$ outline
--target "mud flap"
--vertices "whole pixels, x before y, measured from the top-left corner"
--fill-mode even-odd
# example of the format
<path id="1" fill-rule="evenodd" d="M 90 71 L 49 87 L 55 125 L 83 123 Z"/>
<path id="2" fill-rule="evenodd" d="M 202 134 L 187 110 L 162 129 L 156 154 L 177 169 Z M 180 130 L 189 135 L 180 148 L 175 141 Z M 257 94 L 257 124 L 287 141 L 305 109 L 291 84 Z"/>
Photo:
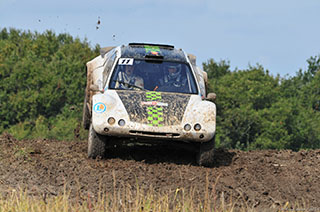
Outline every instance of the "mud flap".
<path id="1" fill-rule="evenodd" d="M 207 166 L 205 167 L 212 166 L 214 161 L 215 139 L 215 135 L 210 141 L 202 143 L 199 146 L 199 148 L 196 159 L 197 164 L 201 166 Z"/>

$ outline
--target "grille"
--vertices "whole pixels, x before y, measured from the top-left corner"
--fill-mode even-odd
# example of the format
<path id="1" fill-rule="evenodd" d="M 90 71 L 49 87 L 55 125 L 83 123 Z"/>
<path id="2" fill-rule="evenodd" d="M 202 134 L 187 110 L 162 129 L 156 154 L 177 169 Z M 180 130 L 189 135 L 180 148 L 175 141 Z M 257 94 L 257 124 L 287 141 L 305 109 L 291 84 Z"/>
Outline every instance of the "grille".
<path id="1" fill-rule="evenodd" d="M 158 137 L 169 138 L 177 138 L 181 135 L 177 133 L 165 133 L 155 132 L 141 131 L 131 130 L 129 131 L 131 135 L 148 136 Z"/>

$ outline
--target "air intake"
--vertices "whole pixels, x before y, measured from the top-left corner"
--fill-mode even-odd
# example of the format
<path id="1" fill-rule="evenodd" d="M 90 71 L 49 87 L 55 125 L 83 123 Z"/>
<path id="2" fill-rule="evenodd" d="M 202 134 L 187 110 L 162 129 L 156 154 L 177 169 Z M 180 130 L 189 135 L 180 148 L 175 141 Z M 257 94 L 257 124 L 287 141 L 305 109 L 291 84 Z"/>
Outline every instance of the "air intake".
<path id="1" fill-rule="evenodd" d="M 168 138 L 177 138 L 181 135 L 177 133 L 165 133 L 153 132 L 143 131 L 129 130 L 130 134 L 134 135 L 143 136 L 153 137 Z"/>

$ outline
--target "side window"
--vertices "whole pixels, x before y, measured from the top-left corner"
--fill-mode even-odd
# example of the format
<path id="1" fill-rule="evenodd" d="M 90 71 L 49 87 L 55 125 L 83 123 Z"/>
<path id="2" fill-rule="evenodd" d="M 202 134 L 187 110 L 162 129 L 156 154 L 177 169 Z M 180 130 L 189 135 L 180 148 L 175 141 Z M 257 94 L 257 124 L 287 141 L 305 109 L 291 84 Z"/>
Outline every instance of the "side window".
<path id="1" fill-rule="evenodd" d="M 111 70 L 115 62 L 116 57 L 116 53 L 115 51 L 111 51 L 110 53 L 110 57 L 109 55 L 106 56 L 109 56 L 106 62 L 106 63 L 103 73 L 103 84 L 105 88 L 106 82 L 111 72 Z"/>
<path id="2" fill-rule="evenodd" d="M 199 67 L 195 66 L 193 66 L 194 70 L 195 70 L 198 82 L 200 89 L 201 96 L 204 97 L 206 96 L 206 90 L 205 83 L 202 71 Z"/>
<path id="3" fill-rule="evenodd" d="M 199 75 L 200 75 L 199 71 L 196 66 L 192 65 L 192 67 L 195 73 L 197 81 L 200 82 L 200 80 Z"/>

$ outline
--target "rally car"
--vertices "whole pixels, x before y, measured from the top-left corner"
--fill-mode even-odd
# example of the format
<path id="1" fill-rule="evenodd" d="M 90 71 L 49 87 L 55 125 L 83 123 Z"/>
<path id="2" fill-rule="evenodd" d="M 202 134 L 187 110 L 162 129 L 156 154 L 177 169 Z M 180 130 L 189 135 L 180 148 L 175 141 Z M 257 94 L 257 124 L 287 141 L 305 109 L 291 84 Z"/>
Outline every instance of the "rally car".
<path id="1" fill-rule="evenodd" d="M 114 146 L 119 139 L 126 139 L 132 142 L 159 142 L 185 144 L 191 145 L 197 153 L 196 161 L 200 165 L 207 165 L 212 163 L 213 159 L 216 125 L 216 107 L 213 101 L 215 97 L 214 93 L 207 94 L 206 88 L 207 80 L 206 72 L 202 71 L 196 64 L 196 57 L 170 45 L 143 43 L 128 43 L 130 44 L 114 47 L 108 47 L 101 49 L 101 54 L 87 63 L 87 85 L 85 94 L 83 114 L 83 127 L 89 130 L 88 141 L 88 158 L 105 157 L 107 147 Z"/>

